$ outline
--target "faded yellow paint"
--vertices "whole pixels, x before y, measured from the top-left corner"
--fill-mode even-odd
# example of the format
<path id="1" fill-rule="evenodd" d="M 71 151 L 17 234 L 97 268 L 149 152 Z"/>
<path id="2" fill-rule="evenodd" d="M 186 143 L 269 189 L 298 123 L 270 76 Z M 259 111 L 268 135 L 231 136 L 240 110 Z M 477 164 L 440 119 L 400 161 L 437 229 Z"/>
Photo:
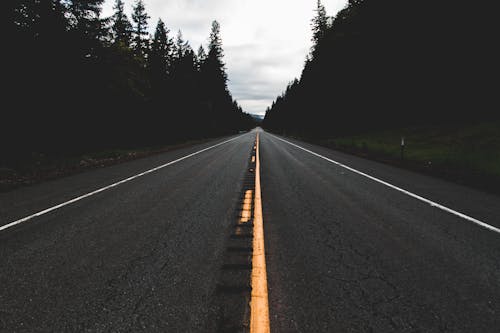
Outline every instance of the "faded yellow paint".
<path id="1" fill-rule="evenodd" d="M 262 209 L 260 175 L 259 144 L 259 133 L 257 133 L 256 142 L 256 158 L 255 181 L 254 212 L 253 241 L 252 274 L 252 278 L 251 283 L 252 287 L 250 307 L 251 307 L 250 324 L 250 333 L 266 333 L 270 332 L 268 297 L 267 278 L 264 242 L 264 235 Z"/>
<path id="2" fill-rule="evenodd" d="M 240 223 L 244 223 L 248 222 L 251 218 L 251 213 L 252 213 L 251 209 L 252 203 L 252 190 L 246 190 L 245 195 L 242 206 L 241 213 Z"/>

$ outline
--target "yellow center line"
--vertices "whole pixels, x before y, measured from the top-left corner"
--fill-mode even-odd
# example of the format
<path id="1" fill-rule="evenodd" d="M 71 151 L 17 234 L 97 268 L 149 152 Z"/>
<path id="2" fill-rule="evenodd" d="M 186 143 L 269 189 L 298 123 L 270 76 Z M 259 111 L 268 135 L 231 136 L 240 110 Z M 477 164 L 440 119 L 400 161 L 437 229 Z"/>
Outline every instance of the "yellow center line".
<path id="1" fill-rule="evenodd" d="M 245 195 L 242 206 L 240 223 L 245 223 L 249 221 L 251 217 L 251 213 L 252 195 L 253 190 L 246 190 Z"/>
<path id="2" fill-rule="evenodd" d="M 251 307 L 250 324 L 250 333 L 266 333 L 270 332 L 269 310 L 268 303 L 267 275 L 265 258 L 264 237 L 262 210 L 260 178 L 259 140 L 259 134 L 257 132 L 256 143 L 255 193 L 254 204 L 253 248 L 252 267 L 252 277 L 251 283 L 252 287 L 250 307 Z"/>

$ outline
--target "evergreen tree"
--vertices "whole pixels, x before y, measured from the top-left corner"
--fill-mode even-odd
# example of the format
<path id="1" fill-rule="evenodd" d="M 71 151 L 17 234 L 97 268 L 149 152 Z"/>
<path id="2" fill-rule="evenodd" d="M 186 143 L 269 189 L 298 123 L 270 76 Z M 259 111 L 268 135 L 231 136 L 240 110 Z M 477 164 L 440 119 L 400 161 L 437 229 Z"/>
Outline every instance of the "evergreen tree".
<path id="1" fill-rule="evenodd" d="M 226 84 L 227 80 L 227 75 L 225 71 L 225 65 L 222 59 L 224 55 L 223 52 L 222 43 L 220 35 L 220 24 L 216 21 L 212 21 L 212 28 L 209 39 L 209 50 L 207 58 L 207 64 L 213 72 L 212 74 L 222 80 L 224 85 Z"/>
<path id="2" fill-rule="evenodd" d="M 177 60 L 178 60 L 182 59 L 186 51 L 187 42 L 183 40 L 183 35 L 181 30 L 179 30 L 176 39 L 176 44 L 175 42 L 176 48 L 176 56 Z"/>
<path id="3" fill-rule="evenodd" d="M 149 58 L 150 68 L 154 76 L 155 75 L 159 75 L 166 76 L 168 71 L 171 49 L 171 42 L 168 36 L 169 31 L 166 27 L 163 21 L 159 19 L 156 27 L 153 40 L 151 45 L 151 49 Z"/>
<path id="4" fill-rule="evenodd" d="M 198 71 L 201 71 L 203 65 L 206 60 L 207 56 L 205 50 L 201 44 L 198 49 L 196 60 L 197 60 L 197 67 Z"/>
<path id="5" fill-rule="evenodd" d="M 328 28 L 329 24 L 328 25 L 329 19 L 326 13 L 326 10 L 324 6 L 321 2 L 321 0 L 317 0 L 316 15 L 312 20 L 311 27 L 312 25 L 312 33 L 313 35 L 312 40 L 313 44 L 311 53 L 313 53 L 315 49 L 323 38 Z"/>
<path id="6" fill-rule="evenodd" d="M 185 70 L 190 74 L 188 74 L 194 82 L 194 75 L 196 74 L 197 68 L 197 57 L 195 53 L 189 44 L 186 42 L 185 46 L 185 50 L 183 58 L 183 62 L 185 65 Z"/>
<path id="7" fill-rule="evenodd" d="M 89 39 L 100 39 L 103 35 L 103 26 L 100 18 L 101 8 L 104 0 L 67 0 L 70 17 L 70 27 L 82 35 Z"/>
<path id="8" fill-rule="evenodd" d="M 227 88 L 227 76 L 223 60 L 224 52 L 223 54 L 222 41 L 220 35 L 220 26 L 217 21 L 213 21 L 209 41 L 209 45 L 208 54 L 201 70 L 201 79 L 202 85 L 201 87 L 203 103 L 206 103 L 210 117 L 211 127 L 218 130 L 221 133 L 227 133 L 230 131 L 231 123 L 240 121 L 238 110 L 233 107 L 233 100 Z"/>
<path id="9" fill-rule="evenodd" d="M 146 54 L 148 45 L 147 37 L 149 32 L 147 31 L 148 25 L 147 21 L 150 17 L 146 12 L 144 2 L 141 0 L 137 0 L 133 8 L 132 19 L 135 24 L 133 28 L 133 35 L 135 55 L 140 58 L 144 58 Z"/>
<path id="10" fill-rule="evenodd" d="M 123 0 L 116 0 L 114 7 L 115 12 L 112 18 L 112 30 L 114 43 L 125 47 L 129 47 L 131 42 L 132 34 L 132 26 L 126 15 L 124 11 L 124 4 Z"/>

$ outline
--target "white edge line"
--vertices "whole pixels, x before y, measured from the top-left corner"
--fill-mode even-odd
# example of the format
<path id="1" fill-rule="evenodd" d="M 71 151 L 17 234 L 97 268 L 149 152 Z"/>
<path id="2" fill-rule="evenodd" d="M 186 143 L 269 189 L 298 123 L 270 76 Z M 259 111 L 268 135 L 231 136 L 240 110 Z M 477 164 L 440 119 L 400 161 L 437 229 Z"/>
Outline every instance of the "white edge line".
<path id="1" fill-rule="evenodd" d="M 209 147 L 203 149 L 169 162 L 146 171 L 124 179 L 107 186 L 103 187 L 91 192 L 82 195 L 62 203 L 54 206 L 17 220 L 2 226 L 0 226 L 0 231 L 2 231 L 24 222 L 25 222 L 34 218 L 48 213 L 55 210 L 83 199 L 130 181 L 163 168 L 206 151 L 229 142 L 239 138 L 245 134 L 236 137 L 219 143 Z"/>
<path id="2" fill-rule="evenodd" d="M 370 179 L 407 195 L 430 205 L 431 206 L 439 209 L 454 215 L 469 221 L 489 230 L 500 234 L 500 229 L 484 222 L 440 204 L 408 191 L 382 180 L 369 175 L 365 173 L 343 164 L 339 162 L 333 160 L 300 146 L 269 133 L 267 133 L 274 137 L 295 147 L 305 151 L 348 170 Z"/>

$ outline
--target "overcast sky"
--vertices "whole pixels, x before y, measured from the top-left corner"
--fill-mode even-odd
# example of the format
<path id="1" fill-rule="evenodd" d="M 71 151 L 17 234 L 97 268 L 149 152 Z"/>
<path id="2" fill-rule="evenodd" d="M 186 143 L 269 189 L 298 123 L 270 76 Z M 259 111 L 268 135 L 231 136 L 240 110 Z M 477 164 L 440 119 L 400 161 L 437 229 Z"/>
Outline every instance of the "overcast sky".
<path id="1" fill-rule="evenodd" d="M 300 75 L 305 59 L 311 45 L 311 35 L 310 22 L 314 14 L 316 0 L 144 0 L 147 11 L 151 18 L 149 22 L 151 34 L 160 16 L 171 31 L 170 36 L 175 37 L 179 28 L 183 33 L 184 39 L 188 40 L 195 52 L 201 43 L 206 48 L 212 21 L 216 19 L 221 25 L 221 32 L 229 81 L 228 86 L 233 96 L 246 112 L 263 115 L 267 107 L 285 88 L 287 83 Z M 347 4 L 347 0 L 322 0 L 328 14 L 332 16 Z M 114 0 L 106 0 L 103 11 L 103 16 L 111 16 Z M 124 0 L 130 20 L 131 7 L 135 0 Z"/>

